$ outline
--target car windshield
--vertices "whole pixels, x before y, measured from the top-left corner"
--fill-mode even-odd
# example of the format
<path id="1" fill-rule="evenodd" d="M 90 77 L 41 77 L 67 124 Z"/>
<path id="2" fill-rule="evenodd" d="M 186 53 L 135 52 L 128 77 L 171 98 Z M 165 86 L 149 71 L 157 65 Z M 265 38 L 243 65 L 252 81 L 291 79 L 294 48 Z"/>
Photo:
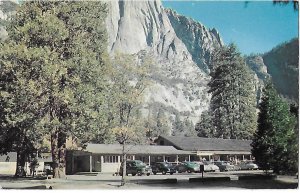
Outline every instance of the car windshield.
<path id="1" fill-rule="evenodd" d="M 136 161 L 136 165 L 141 166 L 145 166 L 146 164 L 141 161 Z"/>
<path id="2" fill-rule="evenodd" d="M 192 162 L 187 162 L 187 165 L 194 166 L 200 165 L 198 163 Z"/>

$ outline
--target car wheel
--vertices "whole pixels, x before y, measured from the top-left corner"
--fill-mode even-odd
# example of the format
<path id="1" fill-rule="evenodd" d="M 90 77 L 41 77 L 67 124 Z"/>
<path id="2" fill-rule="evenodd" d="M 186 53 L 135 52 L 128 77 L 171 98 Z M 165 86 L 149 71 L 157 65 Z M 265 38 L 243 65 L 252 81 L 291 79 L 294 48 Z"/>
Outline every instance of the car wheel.
<path id="1" fill-rule="evenodd" d="M 189 173 L 193 172 L 191 170 L 187 170 L 188 174 Z"/>
<path id="2" fill-rule="evenodd" d="M 171 172 L 170 175 L 173 175 L 173 172 Z"/>
<path id="3" fill-rule="evenodd" d="M 132 173 L 132 176 L 136 176 L 136 173 Z"/>
<path id="4" fill-rule="evenodd" d="M 161 173 L 164 175 L 167 173 L 164 171 Z"/>
<path id="5" fill-rule="evenodd" d="M 154 172 L 152 173 L 155 175 L 158 173 Z"/>
<path id="6" fill-rule="evenodd" d="M 150 173 L 145 174 L 148 176 L 150 176 Z"/>

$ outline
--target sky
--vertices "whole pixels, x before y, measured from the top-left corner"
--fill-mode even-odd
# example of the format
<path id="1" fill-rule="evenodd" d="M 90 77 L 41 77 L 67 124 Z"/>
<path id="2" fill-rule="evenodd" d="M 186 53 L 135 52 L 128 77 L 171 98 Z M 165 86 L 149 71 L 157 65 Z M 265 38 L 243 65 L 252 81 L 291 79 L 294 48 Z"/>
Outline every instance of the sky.
<path id="1" fill-rule="evenodd" d="M 251 54 L 264 53 L 269 51 L 277 45 L 290 40 L 298 36 L 298 12 L 293 9 L 292 3 L 285 5 L 275 5 L 270 1 L 248 1 L 248 4 L 243 1 L 189 1 L 185 0 L 179 1 L 167 0 L 163 0 L 163 6 L 166 8 L 171 8 L 180 14 L 190 17 L 211 29 L 216 28 L 219 32 L 225 44 L 235 43 L 242 54 Z"/>

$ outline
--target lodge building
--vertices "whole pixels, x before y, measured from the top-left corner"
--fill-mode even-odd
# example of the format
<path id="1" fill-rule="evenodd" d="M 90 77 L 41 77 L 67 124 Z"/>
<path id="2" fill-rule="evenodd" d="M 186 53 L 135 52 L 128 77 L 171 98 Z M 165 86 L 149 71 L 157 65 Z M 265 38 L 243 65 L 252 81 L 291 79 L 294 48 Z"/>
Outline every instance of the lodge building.
<path id="1" fill-rule="evenodd" d="M 251 151 L 251 140 L 243 140 L 229 139 L 213 138 L 191 137 L 165 136 L 159 136 L 157 140 L 155 141 L 157 145 L 126 145 L 125 151 L 127 155 L 127 159 L 140 160 L 149 165 L 151 165 L 155 162 L 159 162 L 166 161 L 175 164 L 184 161 L 215 160 L 237 161 L 242 160 L 252 160 Z M 122 145 L 118 144 L 87 144 L 86 148 L 80 151 L 78 150 L 73 150 L 67 151 L 66 164 L 67 165 L 66 172 L 68 175 L 77 173 L 78 172 L 94 172 L 113 173 L 118 172 L 122 161 Z"/>

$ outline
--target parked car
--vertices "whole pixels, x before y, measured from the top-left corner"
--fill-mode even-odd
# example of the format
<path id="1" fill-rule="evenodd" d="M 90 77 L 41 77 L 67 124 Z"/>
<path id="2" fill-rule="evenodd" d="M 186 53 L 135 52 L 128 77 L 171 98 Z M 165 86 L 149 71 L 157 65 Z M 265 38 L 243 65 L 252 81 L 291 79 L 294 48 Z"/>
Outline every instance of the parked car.
<path id="1" fill-rule="evenodd" d="M 231 171 L 236 170 L 234 165 L 232 165 L 228 162 L 224 161 L 215 161 L 214 164 L 220 168 L 218 169 L 222 172 L 223 171 Z"/>
<path id="2" fill-rule="evenodd" d="M 180 163 L 180 164 L 176 166 L 176 171 L 177 169 L 178 173 L 187 172 L 189 173 L 194 172 L 200 172 L 200 164 L 193 162 L 184 162 Z"/>
<path id="3" fill-rule="evenodd" d="M 256 164 L 252 161 L 245 161 L 241 162 L 238 166 L 242 169 L 240 170 L 254 170 L 259 169 L 257 165 L 258 164 Z"/>
<path id="4" fill-rule="evenodd" d="M 204 167 L 204 171 L 210 171 L 215 172 L 216 171 L 220 171 L 219 167 L 211 162 L 209 161 L 203 161 Z"/>
<path id="5" fill-rule="evenodd" d="M 168 173 L 171 175 L 174 173 L 176 173 L 176 169 L 175 168 L 171 163 L 163 162 L 158 162 L 153 165 L 152 166 L 152 171 L 155 176 L 158 173 L 162 173 L 164 176 L 167 172 Z"/>
<path id="6" fill-rule="evenodd" d="M 194 161 L 194 163 L 196 163 L 200 165 L 204 165 L 204 172 L 211 172 L 220 171 L 219 167 L 218 166 L 213 164 L 212 162 L 208 161 Z"/>
<path id="7" fill-rule="evenodd" d="M 130 160 L 126 161 L 126 175 L 131 174 L 133 176 L 137 175 L 135 174 L 141 175 L 145 175 L 149 176 L 152 172 L 152 171 L 151 167 L 142 162 L 143 161 L 137 160 Z M 123 173 L 123 169 L 122 164 L 119 171 L 119 175 L 122 175 Z"/>

